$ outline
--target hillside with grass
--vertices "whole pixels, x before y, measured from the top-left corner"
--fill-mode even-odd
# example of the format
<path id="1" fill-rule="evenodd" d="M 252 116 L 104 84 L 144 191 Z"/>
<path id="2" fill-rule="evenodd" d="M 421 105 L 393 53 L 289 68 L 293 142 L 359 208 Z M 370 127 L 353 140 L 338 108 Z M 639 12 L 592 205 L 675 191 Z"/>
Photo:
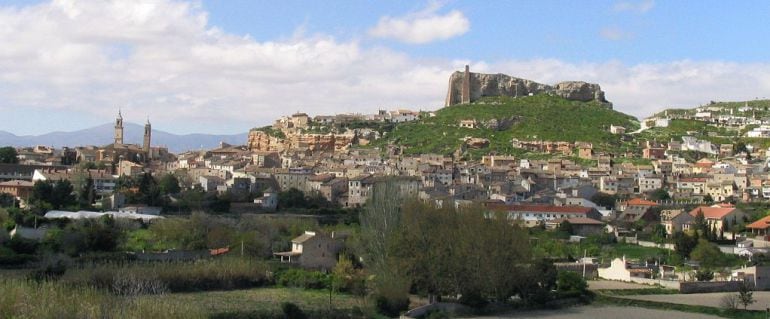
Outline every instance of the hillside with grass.
<path id="1" fill-rule="evenodd" d="M 472 153 L 486 154 L 490 153 L 520 155 L 523 151 L 512 147 L 511 139 L 528 140 L 563 141 L 573 142 L 580 141 L 593 143 L 595 150 L 612 150 L 621 145 L 621 136 L 609 133 L 610 125 L 622 126 L 633 132 L 639 127 L 638 121 L 633 117 L 610 109 L 597 102 L 587 102 L 571 101 L 559 97 L 547 95 L 516 97 L 488 97 L 476 102 L 445 107 L 435 112 L 435 116 L 424 118 L 418 121 L 398 125 L 382 139 L 376 141 L 376 146 L 395 144 L 401 146 L 406 154 L 433 153 L 450 154 L 462 146 L 465 137 L 486 138 L 490 142 L 488 147 L 468 151 Z M 477 120 L 478 128 L 464 128 L 459 125 L 461 120 Z M 493 119 L 500 123 L 497 128 L 486 124 Z"/>
<path id="2" fill-rule="evenodd" d="M 722 115 L 729 115 L 740 117 L 763 119 L 770 118 L 770 100 L 753 100 L 751 101 L 721 102 L 711 102 L 705 105 L 688 109 L 679 108 L 666 110 L 656 113 L 652 117 L 667 117 L 671 119 L 668 127 L 655 127 L 644 131 L 634 137 L 634 141 L 651 140 L 666 142 L 673 140 L 680 141 L 682 136 L 691 136 L 717 144 L 734 144 L 740 142 L 762 148 L 770 147 L 770 140 L 762 138 L 750 138 L 745 136 L 746 132 L 752 129 L 758 125 L 728 126 L 718 126 L 693 118 L 696 113 L 700 110 L 711 113 L 713 118 Z"/>

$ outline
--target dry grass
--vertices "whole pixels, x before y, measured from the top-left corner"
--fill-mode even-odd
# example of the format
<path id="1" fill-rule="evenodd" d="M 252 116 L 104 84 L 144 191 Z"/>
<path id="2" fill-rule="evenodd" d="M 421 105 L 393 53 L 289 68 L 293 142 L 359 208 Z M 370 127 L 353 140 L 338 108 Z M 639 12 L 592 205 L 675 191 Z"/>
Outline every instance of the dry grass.
<path id="1" fill-rule="evenodd" d="M 296 304 L 305 311 L 316 311 L 329 309 L 329 290 L 310 290 L 291 288 L 254 288 L 256 289 L 225 291 L 216 291 L 193 293 L 177 293 L 164 295 L 159 298 L 172 304 L 195 304 L 200 306 L 210 314 L 233 313 L 269 312 L 280 312 L 280 305 L 284 302 L 291 302 Z M 332 297 L 332 304 L 335 309 L 350 309 L 363 306 L 363 300 L 350 295 L 335 293 Z M 147 299 L 158 298 L 151 296 L 140 297 Z"/>
<path id="2" fill-rule="evenodd" d="M 14 279 L 1 279 L 0 284 L 0 318 L 55 318 L 59 319 L 74 318 L 146 318 L 150 319 L 159 318 L 207 318 L 205 313 L 197 304 L 174 303 L 172 299 L 158 298 L 122 298 L 88 287 L 72 288 L 60 283 L 52 282 L 33 283 L 29 281 Z"/>

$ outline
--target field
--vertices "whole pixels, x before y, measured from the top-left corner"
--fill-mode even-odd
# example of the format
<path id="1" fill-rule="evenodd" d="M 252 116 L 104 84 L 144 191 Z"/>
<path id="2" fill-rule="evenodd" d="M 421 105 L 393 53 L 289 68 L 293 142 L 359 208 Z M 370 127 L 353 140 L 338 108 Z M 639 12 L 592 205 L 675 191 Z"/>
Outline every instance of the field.
<path id="1" fill-rule="evenodd" d="M 279 313 L 282 302 L 292 302 L 304 310 L 316 311 L 329 309 L 329 290 L 310 290 L 291 288 L 256 288 L 255 289 L 224 291 L 214 291 L 190 293 L 178 293 L 168 294 L 161 297 L 149 296 L 141 297 L 147 299 L 158 299 L 163 302 L 171 304 L 194 304 L 203 309 L 210 315 L 222 316 L 229 314 L 270 313 Z M 332 305 L 334 310 L 341 311 L 363 306 L 363 300 L 347 294 L 333 293 L 332 298 Z"/>

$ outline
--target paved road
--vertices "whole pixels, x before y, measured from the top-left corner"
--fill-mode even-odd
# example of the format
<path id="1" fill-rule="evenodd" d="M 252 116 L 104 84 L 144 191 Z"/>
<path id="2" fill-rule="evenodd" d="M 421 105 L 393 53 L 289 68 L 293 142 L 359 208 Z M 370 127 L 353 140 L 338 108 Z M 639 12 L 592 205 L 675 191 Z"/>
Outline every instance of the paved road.
<path id="1" fill-rule="evenodd" d="M 689 294 L 654 295 L 639 295 L 617 296 L 615 297 L 639 300 L 643 300 L 661 302 L 692 305 L 697 305 L 721 308 L 721 301 L 724 295 L 737 294 L 736 292 L 725 292 L 723 293 L 711 293 Z M 770 291 L 753 291 L 753 297 L 757 302 L 749 306 L 748 309 L 753 310 L 766 310 L 770 305 Z"/>
<path id="2" fill-rule="evenodd" d="M 582 306 L 556 310 L 546 310 L 522 312 L 492 317 L 478 317 L 478 319 L 497 319 L 520 318 L 537 318 L 560 319 L 615 319 L 619 318 L 628 319 L 674 318 L 681 319 L 715 319 L 721 317 L 702 314 L 691 313 L 667 310 L 662 310 L 633 307 L 605 306 Z"/>

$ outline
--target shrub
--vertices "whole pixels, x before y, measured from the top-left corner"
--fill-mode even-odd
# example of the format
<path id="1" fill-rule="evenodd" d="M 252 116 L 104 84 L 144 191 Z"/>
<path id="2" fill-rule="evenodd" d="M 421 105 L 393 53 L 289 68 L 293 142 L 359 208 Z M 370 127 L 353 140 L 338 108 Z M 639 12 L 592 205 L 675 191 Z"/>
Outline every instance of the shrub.
<path id="1" fill-rule="evenodd" d="M 557 286 L 557 290 L 561 292 L 576 292 L 581 293 L 585 291 L 587 287 L 586 281 L 578 274 L 574 272 L 568 271 L 562 271 L 558 273 Z"/>
<path id="2" fill-rule="evenodd" d="M 286 319 L 306 319 L 307 317 L 303 311 L 296 304 L 289 302 L 284 302 L 281 306 L 282 311 Z"/>
<path id="3" fill-rule="evenodd" d="M 696 279 L 699 281 L 709 281 L 713 280 L 714 276 L 714 275 L 713 271 L 705 270 L 698 270 L 695 274 Z"/>
<path id="4" fill-rule="evenodd" d="M 738 295 L 732 294 L 727 294 L 729 295 L 725 295 L 721 298 L 720 303 L 721 307 L 726 309 L 731 310 L 737 309 L 739 303 L 739 299 Z"/>
<path id="5" fill-rule="evenodd" d="M 326 274 L 316 271 L 309 271 L 297 268 L 292 268 L 277 274 L 276 284 L 285 287 L 292 287 L 310 289 L 328 289 L 330 286 L 330 276 Z"/>
<path id="6" fill-rule="evenodd" d="M 38 282 L 45 281 L 50 281 L 57 280 L 63 276 L 67 270 L 67 266 L 63 260 L 58 260 L 46 263 L 42 268 L 34 271 L 29 274 L 27 278 Z"/>
<path id="7" fill-rule="evenodd" d="M 394 317 L 399 315 L 402 311 L 407 310 L 409 305 L 409 301 L 408 297 L 402 298 L 390 298 L 383 296 L 377 296 L 375 299 L 375 305 L 378 312 L 382 314 L 390 317 Z"/>
<path id="8" fill-rule="evenodd" d="M 141 291 L 148 293 L 156 293 L 160 291 L 181 292 L 236 289 L 256 287 L 267 284 L 270 280 L 267 276 L 268 268 L 266 264 L 246 259 L 232 258 L 223 258 L 211 260 L 201 260 L 192 263 L 186 262 L 120 265 L 112 264 L 107 264 L 91 267 L 85 267 L 68 272 L 63 280 L 74 285 L 83 286 L 89 286 L 121 292 L 125 289 L 136 292 L 136 285 L 144 287 Z M 137 278 L 143 278 L 140 283 Z M 124 287 L 127 284 L 134 287 Z"/>

